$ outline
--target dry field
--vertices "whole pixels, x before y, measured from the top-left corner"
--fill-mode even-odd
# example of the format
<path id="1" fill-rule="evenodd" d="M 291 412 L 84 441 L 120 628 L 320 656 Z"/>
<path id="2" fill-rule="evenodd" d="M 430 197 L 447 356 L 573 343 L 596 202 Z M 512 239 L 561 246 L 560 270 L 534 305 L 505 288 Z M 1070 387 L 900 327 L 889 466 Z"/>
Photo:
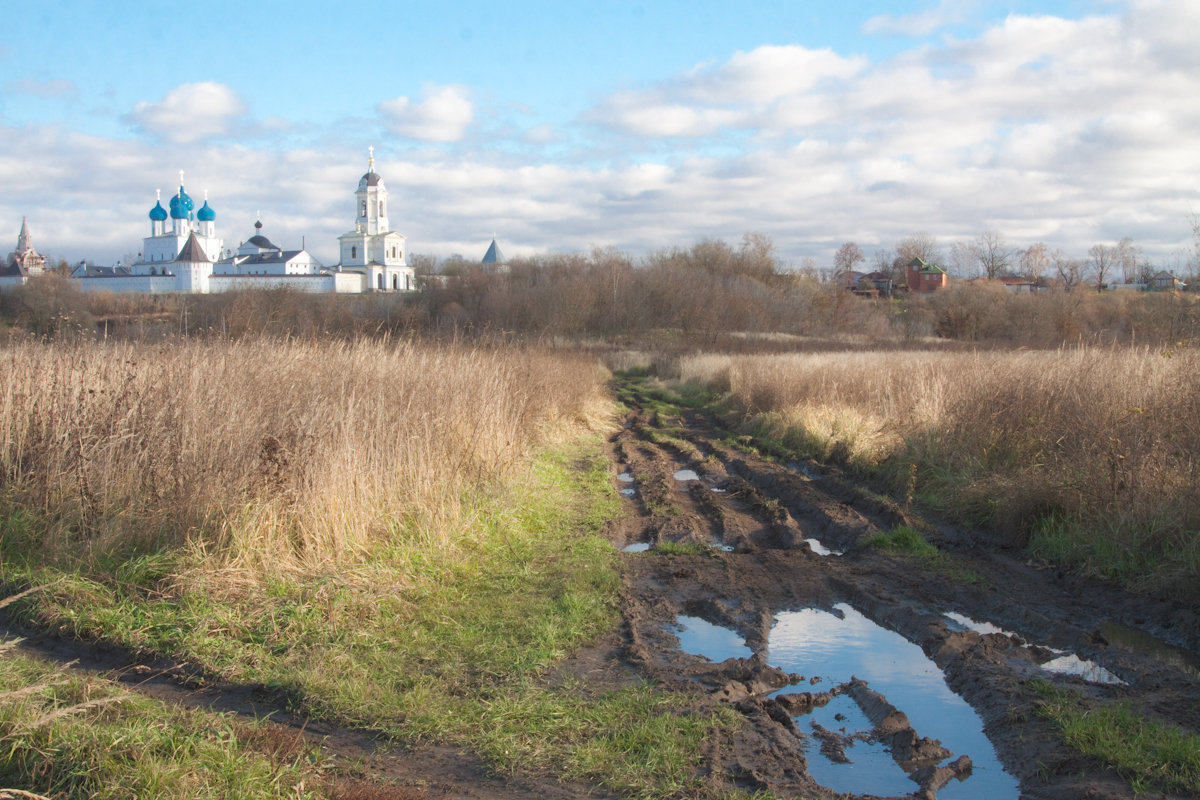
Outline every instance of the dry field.
<path id="1" fill-rule="evenodd" d="M 1079 563 L 1100 574 L 1155 588 L 1194 586 L 1200 567 L 1200 352 L 1195 349 L 1085 349 L 960 353 L 927 352 L 751 356 L 698 355 L 680 360 L 678 377 L 726 394 L 763 432 L 808 455 L 839 460 L 886 475 L 896 490 L 952 510 L 971 521 L 989 523 L 1021 543 L 1031 536 L 1035 551 L 1052 560 Z"/>
<path id="2" fill-rule="evenodd" d="M 358 562 L 403 522 L 414 550 L 454 549 L 456 533 L 470 528 L 459 501 L 465 491 L 501 480 L 532 451 L 602 410 L 604 374 L 591 361 L 529 349 L 494 350 L 397 342 L 299 343 L 292 341 L 219 342 L 150 345 L 21 343 L 6 347 L 0 389 L 0 502 L 11 526 L 24 515 L 43 555 L 127 554 L 187 543 L 206 569 L 222 569 L 232 582 L 279 570 L 319 571 Z"/>

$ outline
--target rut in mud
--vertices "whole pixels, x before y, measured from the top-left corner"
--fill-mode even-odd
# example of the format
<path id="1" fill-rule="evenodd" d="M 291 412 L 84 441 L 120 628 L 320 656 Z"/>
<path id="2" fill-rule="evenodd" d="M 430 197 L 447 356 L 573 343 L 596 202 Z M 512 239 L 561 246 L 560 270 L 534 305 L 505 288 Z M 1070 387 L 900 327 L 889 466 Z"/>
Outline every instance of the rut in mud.
<path id="1" fill-rule="evenodd" d="M 614 485 L 624 494 L 627 512 L 609 531 L 622 556 L 621 628 L 563 663 L 546 680 L 578 680 L 588 691 L 648 681 L 689 698 L 697 709 L 729 704 L 745 719 L 736 733 L 708 742 L 703 777 L 713 798 L 735 788 L 768 790 L 780 796 L 1124 798 L 1135 794 L 1123 778 L 1070 749 L 1036 712 L 1035 679 L 1050 680 L 1103 703 L 1126 699 L 1148 715 L 1190 730 L 1200 730 L 1200 622 L 1193 611 L 1165 602 L 1139 599 L 1030 564 L 980 533 L 939 526 L 816 463 L 781 465 L 728 446 L 707 419 L 690 412 L 670 421 L 642 408 L 636 395 L 624 427 L 612 439 Z M 146 661 L 131 653 L 9 629 L 0 635 L 26 635 L 25 647 L 46 657 L 106 674 L 161 700 L 274 719 L 280 737 L 323 749 L 335 764 L 329 795 L 344 798 L 556 798 L 613 796 L 596 787 L 560 784 L 553 775 L 490 776 L 482 760 L 449 748 L 404 749 L 381 744 L 371 733 L 311 722 L 290 711 L 287 696 L 258 687 L 233 686 L 170 663 Z M 903 526 L 923 531 L 942 553 L 934 560 L 893 555 L 865 546 L 867 538 Z M 1133 646 L 1140 638 L 1173 646 Z"/>

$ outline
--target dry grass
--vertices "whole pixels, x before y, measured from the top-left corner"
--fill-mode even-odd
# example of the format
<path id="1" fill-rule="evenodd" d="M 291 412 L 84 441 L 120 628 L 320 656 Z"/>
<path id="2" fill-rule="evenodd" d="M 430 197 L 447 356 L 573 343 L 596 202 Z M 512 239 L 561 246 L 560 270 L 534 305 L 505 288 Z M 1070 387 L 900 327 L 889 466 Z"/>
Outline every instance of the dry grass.
<path id="1" fill-rule="evenodd" d="M 351 564 L 389 539 L 401 524 L 422 548 L 454 548 L 454 538 L 470 528 L 459 500 L 466 490 L 508 477 L 529 452 L 602 412 L 604 375 L 592 361 L 530 349 L 497 350 L 384 342 L 312 343 L 257 341 L 151 345 L 17 343 L 4 350 L 0 395 L 0 503 L 9 537 L 24 535 L 43 553 L 119 553 L 187 543 L 210 569 L 219 565 L 230 584 L 279 570 L 321 571 Z"/>
<path id="2" fill-rule="evenodd" d="M 735 357 L 704 355 L 681 360 L 680 377 L 724 392 L 768 434 L 819 457 L 837 454 L 866 468 L 885 467 L 903 492 L 915 474 L 918 493 L 963 513 L 969 519 L 989 522 L 1023 540 L 1036 525 L 1052 517 L 1067 520 L 1085 536 L 1088 548 L 1110 551 L 1151 583 L 1200 573 L 1200 380 L 1200 351 L 1193 349 L 1077 349 L 972 353 L 873 353 Z M 1178 562 L 1164 572 L 1159 556 Z"/>

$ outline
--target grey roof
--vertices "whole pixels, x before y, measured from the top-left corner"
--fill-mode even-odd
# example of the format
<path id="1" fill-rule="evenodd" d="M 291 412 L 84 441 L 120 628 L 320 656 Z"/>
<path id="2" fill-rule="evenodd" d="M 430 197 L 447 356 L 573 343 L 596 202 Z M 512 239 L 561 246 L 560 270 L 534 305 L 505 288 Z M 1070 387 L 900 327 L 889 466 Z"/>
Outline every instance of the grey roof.
<path id="1" fill-rule="evenodd" d="M 497 244 L 494 237 L 491 243 L 481 262 L 485 264 L 498 264 L 505 263 L 505 259 Z"/>
<path id="2" fill-rule="evenodd" d="M 260 234 L 258 234 L 250 238 L 247 242 L 248 244 L 252 244 L 261 249 L 266 249 L 279 250 L 279 248 L 275 245 L 266 237 Z"/>
<path id="3" fill-rule="evenodd" d="M 211 263 L 211 260 L 200 243 L 194 231 L 178 255 L 176 261 L 195 263 Z"/>
<path id="4" fill-rule="evenodd" d="M 248 256 L 236 263 L 240 265 L 247 264 L 264 264 L 285 262 L 297 256 L 304 251 L 300 250 L 282 251 L 276 250 L 272 252 L 262 253 Z"/>
<path id="5" fill-rule="evenodd" d="M 19 263 L 14 259 L 6 264 L 0 271 L 0 276 L 26 276 L 27 272 L 23 265 Z"/>
<path id="6" fill-rule="evenodd" d="M 360 180 L 360 186 L 377 186 L 383 178 L 373 171 L 364 174 Z"/>

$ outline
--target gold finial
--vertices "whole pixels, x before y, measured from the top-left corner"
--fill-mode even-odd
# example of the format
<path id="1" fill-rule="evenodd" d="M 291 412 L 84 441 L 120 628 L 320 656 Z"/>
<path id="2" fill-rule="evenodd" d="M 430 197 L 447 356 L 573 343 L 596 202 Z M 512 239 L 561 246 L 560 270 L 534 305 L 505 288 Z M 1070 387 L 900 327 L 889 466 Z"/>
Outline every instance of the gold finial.
<path id="1" fill-rule="evenodd" d="M 373 146 L 369 146 L 369 171 L 373 171 L 374 161 L 373 154 L 373 150 L 374 150 Z"/>

